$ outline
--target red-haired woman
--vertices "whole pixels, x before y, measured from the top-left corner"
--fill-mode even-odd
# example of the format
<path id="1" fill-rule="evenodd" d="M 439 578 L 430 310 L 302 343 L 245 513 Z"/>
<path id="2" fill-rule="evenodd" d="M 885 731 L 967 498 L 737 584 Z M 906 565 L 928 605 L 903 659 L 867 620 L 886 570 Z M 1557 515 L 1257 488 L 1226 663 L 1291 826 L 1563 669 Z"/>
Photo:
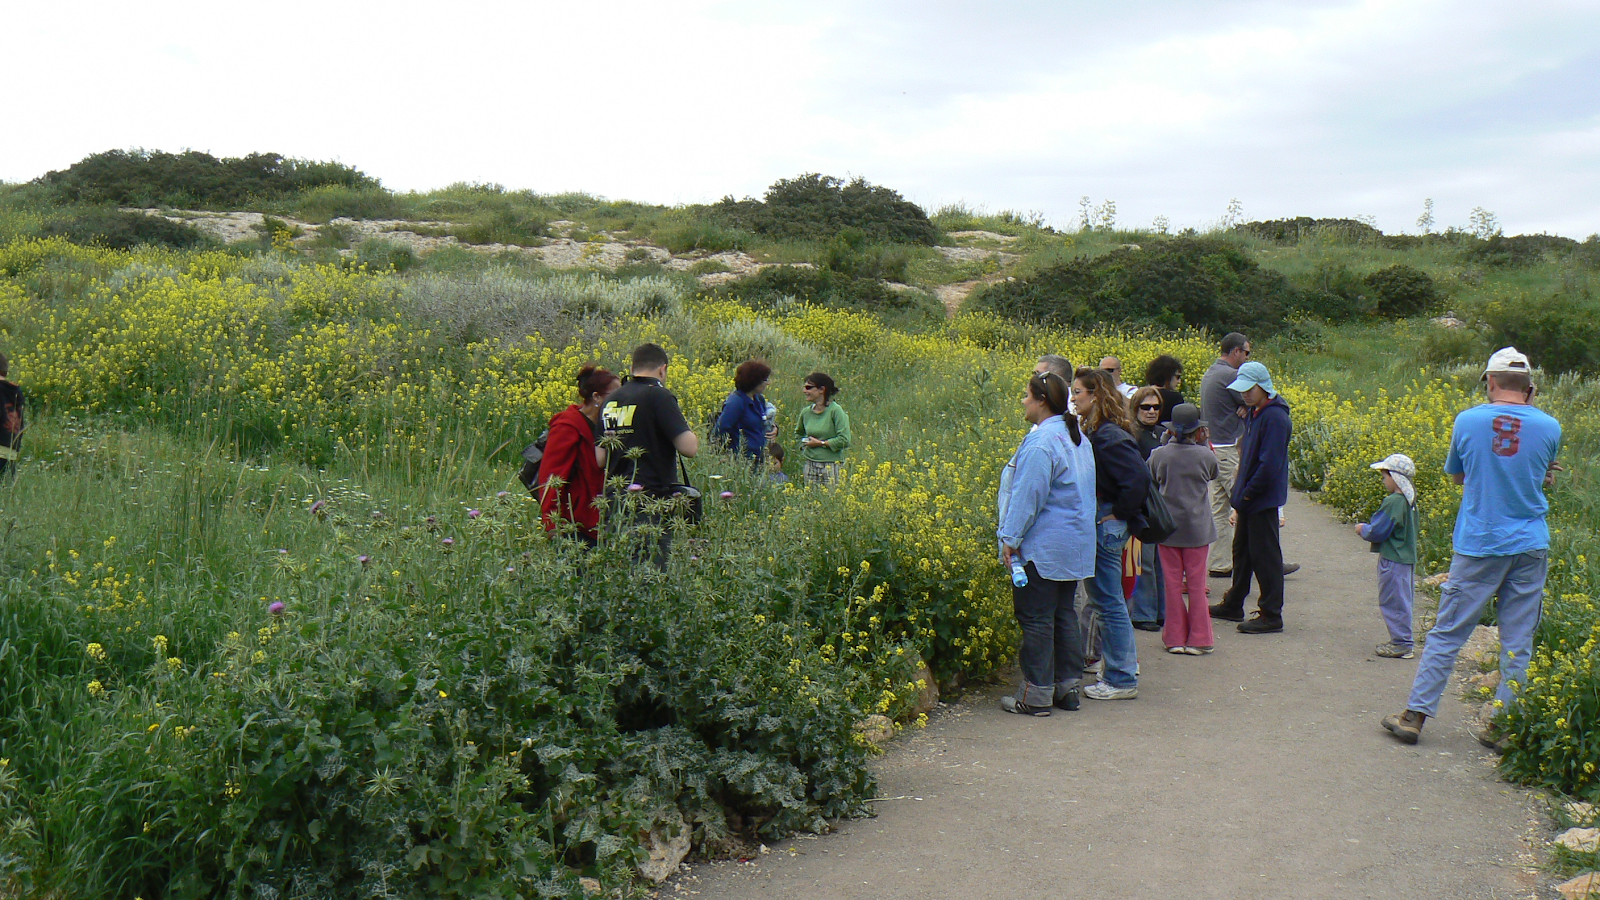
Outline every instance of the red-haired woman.
<path id="1" fill-rule="evenodd" d="M 603 450 L 597 445 L 601 432 L 600 411 L 610 393 L 619 386 L 619 379 L 608 370 L 587 364 L 577 372 L 577 386 L 580 403 L 573 404 L 552 418 L 544 454 L 541 460 L 535 488 L 546 530 L 553 532 L 563 527 L 562 520 L 573 524 L 577 538 L 592 548 L 596 544 L 599 514 L 593 500 L 604 491 Z"/>

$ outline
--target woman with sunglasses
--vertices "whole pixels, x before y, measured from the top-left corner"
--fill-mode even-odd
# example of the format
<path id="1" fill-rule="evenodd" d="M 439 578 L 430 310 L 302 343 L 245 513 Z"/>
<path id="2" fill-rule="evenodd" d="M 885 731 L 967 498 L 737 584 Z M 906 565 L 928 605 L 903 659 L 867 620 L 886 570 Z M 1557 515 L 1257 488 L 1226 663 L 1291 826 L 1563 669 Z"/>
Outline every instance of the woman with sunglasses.
<path id="1" fill-rule="evenodd" d="M 1133 592 L 1129 600 L 1132 623 L 1135 630 L 1158 631 L 1164 622 L 1163 575 L 1155 545 L 1131 540 L 1128 553 L 1138 546 L 1138 574 Z M 1128 403 L 1132 426 L 1131 432 L 1136 440 L 1141 457 L 1148 460 L 1154 450 L 1163 444 L 1168 428 L 1158 421 L 1163 409 L 1163 398 L 1160 390 L 1155 385 L 1138 388 Z"/>
<path id="2" fill-rule="evenodd" d="M 1137 698 L 1137 656 L 1132 625 L 1122 588 L 1124 545 L 1145 525 L 1142 512 L 1151 477 L 1133 437 L 1124 399 L 1103 371 L 1087 367 L 1076 370 L 1071 399 L 1092 446 L 1096 473 L 1097 523 L 1094 577 L 1086 582 L 1087 592 L 1100 620 L 1104 666 L 1100 681 L 1084 689 L 1084 695 L 1097 700 L 1120 700 Z"/>
<path id="3" fill-rule="evenodd" d="M 801 410 L 796 432 L 801 450 L 803 477 L 808 485 L 837 485 L 843 452 L 851 443 L 850 422 L 847 413 L 833 398 L 840 391 L 832 378 L 825 373 L 813 372 L 804 379 L 802 389 L 808 405 Z"/>
<path id="4" fill-rule="evenodd" d="M 1070 390 L 1062 375 L 1048 371 L 1032 375 L 1020 400 L 1025 420 L 1034 425 L 1002 472 L 998 497 L 998 537 L 1001 561 L 1013 574 L 1014 610 L 1022 636 L 1018 659 L 1023 681 L 1015 694 L 1001 698 L 1005 712 L 1038 717 L 1050 716 L 1052 706 L 1073 711 L 1079 707 L 1079 687 L 1085 666 L 1074 605 L 1077 582 L 1095 574 L 1095 487 L 1093 450 L 1068 411 Z"/>

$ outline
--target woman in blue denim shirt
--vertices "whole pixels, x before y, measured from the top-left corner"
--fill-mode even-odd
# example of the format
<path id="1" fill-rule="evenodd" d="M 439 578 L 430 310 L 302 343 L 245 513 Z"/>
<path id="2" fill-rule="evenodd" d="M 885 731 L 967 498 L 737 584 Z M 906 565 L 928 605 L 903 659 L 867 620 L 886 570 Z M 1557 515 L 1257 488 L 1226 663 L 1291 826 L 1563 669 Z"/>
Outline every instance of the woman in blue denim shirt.
<path id="1" fill-rule="evenodd" d="M 1143 529 L 1142 508 L 1150 486 L 1150 475 L 1131 432 L 1132 424 L 1123 398 L 1102 370 L 1082 367 L 1076 371 L 1071 400 L 1092 445 L 1096 469 L 1097 521 L 1096 560 L 1093 578 L 1086 582 L 1088 596 L 1100 618 L 1105 669 L 1099 681 L 1083 690 L 1091 699 L 1108 700 L 1136 698 L 1138 664 L 1132 624 L 1122 590 L 1122 552 L 1130 534 Z"/>
<path id="2" fill-rule="evenodd" d="M 1094 574 L 1095 480 L 1093 452 L 1072 418 L 1065 418 L 1070 390 L 1063 376 L 1050 371 L 1032 376 L 1021 399 L 1025 419 L 1036 426 L 1025 438 L 1002 473 L 998 499 L 998 537 L 1001 561 L 1008 569 L 1021 562 L 1028 582 L 1013 587 L 1014 610 L 1022 635 L 1019 663 L 1023 678 L 1016 695 L 1002 698 L 1002 708 L 1008 712 L 1039 717 L 1049 716 L 1052 705 L 1069 710 L 1078 709 L 1078 688 L 1083 672 L 1082 646 L 1073 604 L 1078 581 Z"/>

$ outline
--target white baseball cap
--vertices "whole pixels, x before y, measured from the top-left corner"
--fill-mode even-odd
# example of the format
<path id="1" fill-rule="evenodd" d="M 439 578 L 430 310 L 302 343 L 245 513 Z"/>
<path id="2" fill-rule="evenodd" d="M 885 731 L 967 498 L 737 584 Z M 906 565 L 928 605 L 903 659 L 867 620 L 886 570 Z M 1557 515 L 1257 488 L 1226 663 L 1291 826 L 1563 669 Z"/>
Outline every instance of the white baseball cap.
<path id="1" fill-rule="evenodd" d="M 1531 374 L 1531 366 L 1527 356 L 1513 347 L 1505 347 L 1495 352 L 1490 358 L 1484 371 L 1485 375 L 1492 373 L 1510 373 Z"/>

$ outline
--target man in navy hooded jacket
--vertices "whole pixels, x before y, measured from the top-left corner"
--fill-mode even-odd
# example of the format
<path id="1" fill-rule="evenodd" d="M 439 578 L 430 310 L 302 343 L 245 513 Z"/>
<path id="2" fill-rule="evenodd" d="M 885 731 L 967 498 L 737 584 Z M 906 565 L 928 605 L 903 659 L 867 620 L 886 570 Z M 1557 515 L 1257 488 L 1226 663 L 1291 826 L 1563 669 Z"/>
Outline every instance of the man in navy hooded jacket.
<path id="1" fill-rule="evenodd" d="M 1245 433 L 1239 443 L 1239 464 L 1230 501 L 1237 518 L 1233 540 L 1233 581 L 1219 603 L 1209 607 L 1212 617 L 1241 623 L 1237 630 L 1250 635 L 1283 631 L 1284 572 L 1278 520 L 1279 509 L 1288 499 L 1288 447 L 1292 430 L 1289 406 L 1276 392 L 1266 366 L 1258 362 L 1247 362 L 1239 368 L 1237 377 L 1227 389 L 1241 393 L 1248 407 Z M 1249 591 L 1253 574 L 1259 588 L 1258 610 L 1249 621 L 1244 621 L 1244 600 Z"/>

